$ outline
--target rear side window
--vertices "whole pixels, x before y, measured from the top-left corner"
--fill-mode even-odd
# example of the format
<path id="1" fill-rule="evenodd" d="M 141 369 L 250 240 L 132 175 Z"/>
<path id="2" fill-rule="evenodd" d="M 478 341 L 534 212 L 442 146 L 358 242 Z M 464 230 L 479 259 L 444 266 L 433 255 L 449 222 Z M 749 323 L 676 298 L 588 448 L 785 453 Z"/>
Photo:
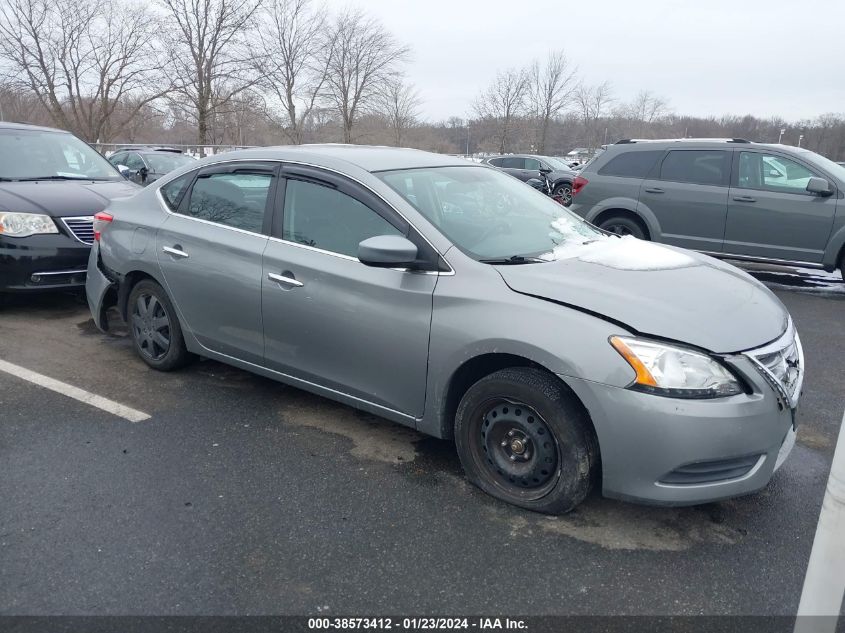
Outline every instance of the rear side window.
<path id="1" fill-rule="evenodd" d="M 525 169 L 525 161 L 523 158 L 515 157 L 507 157 L 502 159 L 501 167 L 505 168 L 516 169 Z"/>
<path id="2" fill-rule="evenodd" d="M 711 185 L 726 185 L 729 168 L 729 152 L 718 150 L 673 150 L 668 153 L 661 166 L 660 179 L 669 181 Z"/>
<path id="3" fill-rule="evenodd" d="M 160 191 L 166 204 L 171 211 L 176 211 L 183 194 L 186 188 L 195 174 L 186 174 L 168 183 L 161 187 Z"/>
<path id="4" fill-rule="evenodd" d="M 490 164 L 497 167 L 501 167 L 503 159 L 501 158 L 493 158 L 488 161 L 489 163 Z"/>
<path id="5" fill-rule="evenodd" d="M 182 206 L 188 216 L 256 233 L 262 233 L 267 200 L 273 177 L 271 173 L 212 173 L 200 175 L 192 188 L 186 209 Z"/>
<path id="6" fill-rule="evenodd" d="M 599 175 L 604 175 L 635 178 L 645 178 L 663 153 L 662 149 L 653 151 L 632 151 L 624 152 L 613 158 L 605 165 L 597 171 Z"/>

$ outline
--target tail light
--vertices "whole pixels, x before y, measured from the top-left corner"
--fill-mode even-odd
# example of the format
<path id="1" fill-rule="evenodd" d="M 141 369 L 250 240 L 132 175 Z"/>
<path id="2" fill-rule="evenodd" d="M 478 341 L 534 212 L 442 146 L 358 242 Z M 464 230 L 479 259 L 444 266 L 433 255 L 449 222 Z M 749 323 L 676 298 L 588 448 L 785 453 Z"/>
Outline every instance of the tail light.
<path id="1" fill-rule="evenodd" d="M 572 195 L 575 196 L 587 185 L 589 181 L 585 177 L 578 175 L 574 180 L 572 186 Z"/>
<path id="2" fill-rule="evenodd" d="M 93 223 L 94 241 L 100 241 L 101 233 L 113 220 L 113 216 L 111 214 L 104 212 L 99 212 L 95 214 Z"/>

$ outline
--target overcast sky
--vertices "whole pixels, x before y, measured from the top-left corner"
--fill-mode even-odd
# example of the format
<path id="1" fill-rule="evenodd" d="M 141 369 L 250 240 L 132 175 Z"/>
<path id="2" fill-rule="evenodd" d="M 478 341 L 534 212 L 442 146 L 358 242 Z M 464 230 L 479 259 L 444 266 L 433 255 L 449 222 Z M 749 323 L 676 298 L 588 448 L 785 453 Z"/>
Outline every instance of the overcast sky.
<path id="1" fill-rule="evenodd" d="M 667 98 L 674 112 L 694 115 L 751 114 L 764 117 L 779 115 L 791 121 L 829 112 L 845 112 L 845 38 L 841 37 L 845 18 L 845 0 L 358 0 L 357 4 L 382 21 L 402 41 L 412 46 L 413 56 L 406 73 L 423 97 L 423 116 L 433 120 L 470 114 L 472 100 L 500 69 L 527 64 L 535 57 L 544 57 L 550 49 L 564 48 L 587 83 L 612 82 L 615 98 L 624 101 L 643 88 Z M 349 0 L 327 0 L 333 10 L 349 5 Z"/>

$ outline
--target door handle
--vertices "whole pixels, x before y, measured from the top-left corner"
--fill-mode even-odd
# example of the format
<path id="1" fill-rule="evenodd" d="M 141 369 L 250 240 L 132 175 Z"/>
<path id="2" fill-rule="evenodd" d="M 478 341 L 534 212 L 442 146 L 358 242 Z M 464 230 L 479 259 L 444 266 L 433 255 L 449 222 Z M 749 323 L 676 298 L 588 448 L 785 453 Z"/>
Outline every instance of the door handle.
<path id="1" fill-rule="evenodd" d="M 737 196 L 732 198 L 734 199 L 732 200 L 739 202 L 744 202 L 751 203 L 756 202 L 756 199 L 750 196 Z"/>
<path id="2" fill-rule="evenodd" d="M 302 287 L 304 284 L 294 278 L 274 273 L 268 273 L 268 278 L 273 281 L 278 283 L 292 287 Z"/>
<path id="3" fill-rule="evenodd" d="M 176 258 L 188 258 L 189 254 L 181 249 L 181 245 L 176 245 L 173 247 L 163 246 L 162 251 Z"/>
<path id="4" fill-rule="evenodd" d="M 644 191 L 648 193 L 659 194 L 665 193 L 664 189 L 658 188 L 645 188 Z"/>

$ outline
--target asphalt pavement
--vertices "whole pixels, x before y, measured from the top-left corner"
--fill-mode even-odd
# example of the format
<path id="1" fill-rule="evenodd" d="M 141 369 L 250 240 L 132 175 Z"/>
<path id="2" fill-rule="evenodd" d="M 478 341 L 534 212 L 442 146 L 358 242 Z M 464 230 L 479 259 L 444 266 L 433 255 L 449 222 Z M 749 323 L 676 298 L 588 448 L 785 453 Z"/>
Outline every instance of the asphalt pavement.
<path id="1" fill-rule="evenodd" d="M 796 610 L 845 400 L 845 285 L 836 274 L 755 267 L 753 273 L 772 287 L 791 312 L 801 334 L 807 360 L 805 391 L 798 415 L 799 435 L 793 454 L 765 490 L 752 496 L 690 508 L 655 508 L 602 499 L 597 493 L 567 517 L 549 518 L 506 506 L 466 483 L 452 444 L 210 360 L 197 362 L 176 374 L 155 373 L 134 356 L 124 329 L 105 336 L 94 329 L 84 302 L 74 294 L 16 298 L 0 308 L 0 358 L 150 414 L 147 420 L 134 423 L 0 371 L 0 614 L 162 614 L 543 614 L 793 614 Z"/>

